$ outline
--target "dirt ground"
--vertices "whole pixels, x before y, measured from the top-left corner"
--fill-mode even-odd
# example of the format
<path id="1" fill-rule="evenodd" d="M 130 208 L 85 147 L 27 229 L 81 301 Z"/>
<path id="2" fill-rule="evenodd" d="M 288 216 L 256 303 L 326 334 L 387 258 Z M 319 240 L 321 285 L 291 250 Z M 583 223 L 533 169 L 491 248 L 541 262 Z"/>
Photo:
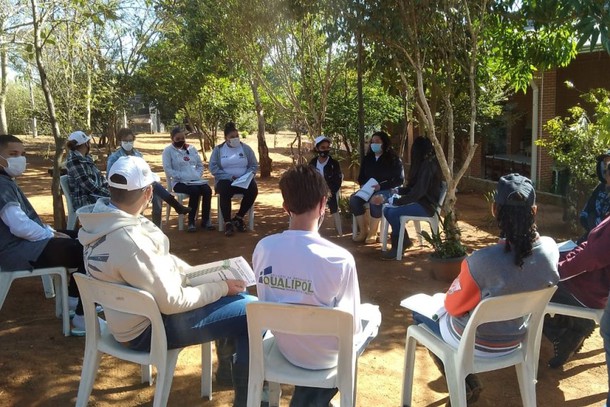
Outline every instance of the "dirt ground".
<path id="1" fill-rule="evenodd" d="M 53 300 L 45 299 L 40 279 L 21 279 L 13 283 L 0 314 L 0 406 L 69 406 L 75 403 L 81 370 L 85 339 L 62 336 L 60 321 L 55 318 Z M 399 262 L 381 262 L 379 244 L 365 246 L 351 242 L 351 221 L 345 220 L 343 225 L 344 235 L 337 238 L 332 219 L 327 216 L 320 233 L 349 250 L 356 258 L 363 302 L 378 303 L 384 316 L 379 334 L 359 360 L 357 406 L 399 406 L 400 402 L 405 333 L 411 319 L 410 314 L 399 306 L 401 299 L 418 292 L 433 293 L 446 290 L 449 284 L 431 279 L 426 258 L 431 249 L 425 247 L 413 249 Z M 289 136 L 269 137 L 268 142 L 274 162 L 274 172 L 270 179 L 257 179 L 260 192 L 256 205 L 255 231 L 228 238 L 216 231 L 199 231 L 191 235 L 177 230 L 177 216 L 173 213 L 164 229 L 171 241 L 173 253 L 194 264 L 240 255 L 250 261 L 254 246 L 264 236 L 282 231 L 287 227 L 287 216 L 281 211 L 281 197 L 277 185 L 279 174 L 290 165 Z M 608 388 L 604 355 L 601 339 L 598 330 L 585 343 L 584 348 L 561 369 L 551 370 L 545 364 L 552 354 L 552 346 L 543 338 L 537 390 L 539 406 L 603 406 Z M 154 388 L 140 383 L 138 366 L 106 356 L 102 360 L 89 405 L 96 406 L 136 406 L 152 404 Z M 170 406 L 231 406 L 232 389 L 214 384 L 213 401 L 199 399 L 199 348 L 194 346 L 182 352 L 177 365 L 169 400 Z M 18 181 L 45 221 L 51 222 L 50 178 L 46 171 L 50 166 L 48 138 L 24 138 L 28 153 L 28 171 Z M 495 242 L 495 226 L 490 221 L 488 205 L 482 194 L 463 190 L 458 194 L 458 206 L 464 242 L 472 250 Z M 413 406 L 444 406 L 448 398 L 446 383 L 424 349 L 418 348 Z M 479 375 L 485 388 L 476 406 L 522 406 L 515 371 L 511 368 Z M 562 240 L 569 238 L 558 207 L 540 205 L 538 222 L 541 233 Z M 160 151 L 169 141 L 168 135 L 141 135 L 135 143 L 156 171 L 162 173 Z M 283 389 L 283 404 L 287 405 L 292 389 L 287 385 Z M 344 182 L 343 196 L 355 190 L 352 182 Z M 256 150 L 256 139 L 250 135 L 245 141 Z"/>

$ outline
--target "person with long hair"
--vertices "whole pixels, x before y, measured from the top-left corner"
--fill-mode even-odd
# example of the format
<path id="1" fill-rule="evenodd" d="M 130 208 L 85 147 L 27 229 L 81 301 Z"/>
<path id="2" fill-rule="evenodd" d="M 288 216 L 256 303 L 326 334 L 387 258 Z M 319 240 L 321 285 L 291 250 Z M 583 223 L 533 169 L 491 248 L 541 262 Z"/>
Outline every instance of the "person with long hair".
<path id="1" fill-rule="evenodd" d="M 411 247 L 412 243 L 406 230 L 403 248 L 398 248 L 398 243 L 401 223 L 399 217 L 408 215 L 428 217 L 433 216 L 435 211 L 440 210 L 437 206 L 441 191 L 442 175 L 431 141 L 425 137 L 419 137 L 414 140 L 411 152 L 411 164 L 406 187 L 396 189 L 396 193 L 386 200 L 383 195 L 374 196 L 371 200 L 378 204 L 382 204 L 386 201 L 391 204 L 384 209 L 384 215 L 391 226 L 391 239 L 392 249 L 381 255 L 383 260 L 391 260 L 396 258 L 398 250 L 403 251 Z"/>
<path id="2" fill-rule="evenodd" d="M 404 170 L 401 159 L 392 148 L 389 136 L 385 131 L 377 131 L 371 137 L 368 151 L 362 159 L 358 179 L 358 183 L 361 187 L 371 180 L 376 180 L 373 188 L 375 192 L 368 201 L 355 194 L 350 197 L 349 203 L 351 212 L 355 216 L 358 227 L 358 233 L 354 235 L 353 240 L 357 242 L 374 243 L 377 238 L 377 232 L 382 214 L 382 205 L 372 199 L 377 195 L 382 195 L 386 200 L 391 194 L 391 189 L 404 183 Z M 370 220 L 366 213 L 365 205 L 369 202 Z"/>
<path id="3" fill-rule="evenodd" d="M 500 231 L 500 239 L 498 243 L 476 251 L 463 260 L 460 274 L 453 282 L 446 294 L 444 305 L 447 312 L 436 321 L 414 312 L 413 317 L 415 323 L 424 324 L 451 346 L 457 349 L 463 332 L 475 307 L 483 300 L 487 298 L 537 290 L 557 284 L 559 278 L 557 267 L 559 253 L 556 243 L 552 238 L 539 235 L 535 221 L 537 209 L 533 184 L 527 177 L 514 173 L 500 177 L 497 186 L 492 211 Z M 526 332 L 522 319 L 489 323 L 478 327 L 475 342 L 475 356 L 491 358 L 507 354 L 519 346 Z M 466 379 L 467 396 L 470 403 L 477 400 L 482 389 L 480 382 L 475 375 L 471 373 Z M 441 362 L 436 359 L 437 367 Z"/>

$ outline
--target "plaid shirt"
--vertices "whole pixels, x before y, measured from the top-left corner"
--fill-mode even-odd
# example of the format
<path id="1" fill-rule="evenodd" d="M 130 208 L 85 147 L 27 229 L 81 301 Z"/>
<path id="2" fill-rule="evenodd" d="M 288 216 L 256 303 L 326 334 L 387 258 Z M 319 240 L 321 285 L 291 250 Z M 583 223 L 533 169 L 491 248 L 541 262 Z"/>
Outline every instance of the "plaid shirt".
<path id="1" fill-rule="evenodd" d="M 83 206 L 95 203 L 99 197 L 109 197 L 109 193 L 107 180 L 95 165 L 90 155 L 84 156 L 79 151 L 70 151 L 66 162 L 66 166 L 68 174 L 68 180 L 74 208 L 76 210 Z"/>

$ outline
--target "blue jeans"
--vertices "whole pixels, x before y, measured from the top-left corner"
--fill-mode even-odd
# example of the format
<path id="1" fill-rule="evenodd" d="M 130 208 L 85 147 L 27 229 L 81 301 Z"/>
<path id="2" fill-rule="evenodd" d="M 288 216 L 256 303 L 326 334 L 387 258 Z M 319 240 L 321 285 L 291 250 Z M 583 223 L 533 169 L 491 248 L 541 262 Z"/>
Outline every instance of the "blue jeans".
<path id="1" fill-rule="evenodd" d="M 400 216 L 423 216 L 425 217 L 430 216 L 426 210 L 421 204 L 417 203 L 410 203 L 410 204 L 393 207 L 386 207 L 383 213 L 388 222 L 391 226 L 391 234 L 394 239 L 398 239 L 399 234 L 400 230 Z M 405 229 L 405 242 L 409 237 L 408 233 Z"/>
<path id="2" fill-rule="evenodd" d="M 607 368 L 609 377 L 608 376 L 609 388 L 610 389 L 610 301 L 608 301 L 604 310 L 602 318 L 600 322 L 600 333 L 603 339 L 604 348 L 605 352 Z M 610 390 L 609 391 L 607 397 L 606 405 L 610 406 Z"/>
<path id="3" fill-rule="evenodd" d="M 256 297 L 244 293 L 234 296 L 225 296 L 212 303 L 196 309 L 181 313 L 169 315 L 162 315 L 168 342 L 168 350 L 207 342 L 222 338 L 232 338 L 235 342 L 237 355 L 235 363 L 245 365 L 249 364 L 249 348 L 247 327 L 246 308 L 247 302 L 258 301 Z M 129 342 L 129 348 L 142 351 L 150 351 L 152 329 L 150 325 L 141 335 Z"/>
<path id="4" fill-rule="evenodd" d="M 358 196 L 352 195 L 349 202 L 351 212 L 355 216 L 359 216 L 365 213 L 365 206 L 366 201 Z M 373 218 L 381 218 L 382 212 L 382 205 L 376 205 L 372 204 L 369 199 L 370 216 Z M 374 193 L 371 198 L 378 195 L 382 195 L 386 201 L 391 195 L 391 190 L 381 190 Z"/>

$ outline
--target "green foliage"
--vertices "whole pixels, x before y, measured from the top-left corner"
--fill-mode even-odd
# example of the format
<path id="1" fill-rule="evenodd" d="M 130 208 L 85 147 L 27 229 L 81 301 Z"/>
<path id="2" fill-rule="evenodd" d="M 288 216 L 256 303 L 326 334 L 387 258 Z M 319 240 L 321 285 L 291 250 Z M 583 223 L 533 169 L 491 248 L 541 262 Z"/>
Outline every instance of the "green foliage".
<path id="1" fill-rule="evenodd" d="M 455 219 L 452 211 L 446 214 L 445 218 L 441 218 L 438 232 L 431 231 L 433 232 L 422 231 L 421 234 L 425 241 L 433 247 L 434 251 L 431 256 L 434 257 L 443 259 L 463 257 L 467 254 L 465 246 L 461 244 L 461 231 L 457 224 L 457 219 Z"/>
<path id="2" fill-rule="evenodd" d="M 575 106 L 569 109 L 570 117 L 557 117 L 547 122 L 545 129 L 550 135 L 550 139 L 538 139 L 537 144 L 548 149 L 550 155 L 555 161 L 556 169 L 569 171 L 569 180 L 566 197 L 567 205 L 567 219 L 573 232 L 578 231 L 578 212 L 591 191 L 598 182 L 595 168 L 596 156 L 606 150 L 610 139 L 610 92 L 603 89 L 597 89 L 581 96 L 584 101 L 593 105 L 594 116 L 592 121 L 583 106 Z"/>

